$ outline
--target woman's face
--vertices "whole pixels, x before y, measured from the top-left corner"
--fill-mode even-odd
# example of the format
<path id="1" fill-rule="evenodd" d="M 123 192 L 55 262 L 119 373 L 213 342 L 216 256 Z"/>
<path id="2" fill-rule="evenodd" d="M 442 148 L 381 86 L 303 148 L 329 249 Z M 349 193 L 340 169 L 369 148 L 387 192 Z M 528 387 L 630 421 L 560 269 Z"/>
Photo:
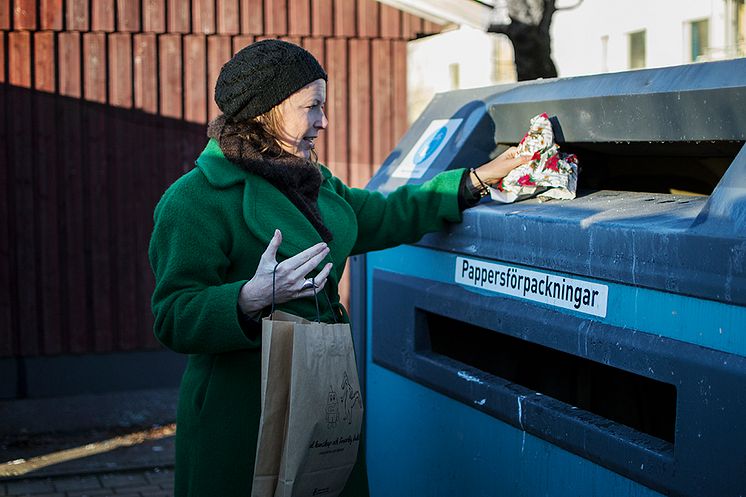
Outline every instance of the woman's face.
<path id="1" fill-rule="evenodd" d="M 326 128 L 328 124 L 324 111 L 324 107 L 326 100 L 326 80 L 318 79 L 305 86 L 278 105 L 280 119 L 278 133 L 278 140 L 285 151 L 302 158 L 309 159 L 311 151 L 315 145 L 315 141 L 320 131 Z"/>

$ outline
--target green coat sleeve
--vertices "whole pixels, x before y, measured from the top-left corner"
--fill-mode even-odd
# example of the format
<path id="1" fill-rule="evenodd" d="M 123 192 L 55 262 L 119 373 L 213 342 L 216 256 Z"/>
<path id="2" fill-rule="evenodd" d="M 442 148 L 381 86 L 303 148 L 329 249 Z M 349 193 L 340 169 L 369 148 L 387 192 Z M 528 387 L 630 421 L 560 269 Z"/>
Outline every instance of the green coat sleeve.
<path id="1" fill-rule="evenodd" d="M 218 205 L 210 205 L 203 190 L 191 189 L 181 184 L 168 190 L 155 210 L 153 231 L 149 248 L 149 258 L 155 277 L 155 288 L 152 298 L 152 306 L 155 318 L 154 331 L 160 342 L 168 348 L 184 353 L 216 353 L 258 347 L 260 340 L 250 340 L 242 329 L 238 314 L 237 303 L 239 292 L 246 280 L 226 282 L 224 278 L 229 267 L 228 244 L 230 240 L 227 222 Z"/>
<path id="2" fill-rule="evenodd" d="M 352 255 L 418 241 L 425 233 L 444 230 L 448 223 L 456 223 L 461 221 L 462 217 L 458 202 L 459 188 L 465 169 L 445 171 L 421 185 L 405 185 L 385 196 L 378 192 L 346 187 L 339 179 L 332 178 L 338 191 L 349 203 L 356 215 L 358 223 L 358 238 L 352 250 Z"/>

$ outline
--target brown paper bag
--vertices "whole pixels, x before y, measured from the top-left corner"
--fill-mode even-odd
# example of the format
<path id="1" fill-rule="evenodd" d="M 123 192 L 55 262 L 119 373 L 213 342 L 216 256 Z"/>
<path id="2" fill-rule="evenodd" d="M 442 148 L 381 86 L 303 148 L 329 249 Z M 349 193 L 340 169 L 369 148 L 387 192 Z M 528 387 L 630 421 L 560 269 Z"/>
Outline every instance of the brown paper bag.
<path id="1" fill-rule="evenodd" d="M 274 313 L 275 319 L 263 318 L 262 327 L 261 390 L 261 412 L 251 497 L 272 497 L 275 492 L 281 459 L 285 433 L 292 361 L 293 326 L 295 322 L 303 322 L 301 318 L 278 311 Z"/>
<path id="2" fill-rule="evenodd" d="M 325 495 L 335 496 L 341 493 L 356 460 L 362 424 L 363 410 L 354 352 L 349 325 L 310 322 L 286 313 L 275 312 L 272 319 L 265 319 L 263 323 L 262 390 L 262 411 L 252 496 L 259 497 L 272 495 L 280 497 Z"/>

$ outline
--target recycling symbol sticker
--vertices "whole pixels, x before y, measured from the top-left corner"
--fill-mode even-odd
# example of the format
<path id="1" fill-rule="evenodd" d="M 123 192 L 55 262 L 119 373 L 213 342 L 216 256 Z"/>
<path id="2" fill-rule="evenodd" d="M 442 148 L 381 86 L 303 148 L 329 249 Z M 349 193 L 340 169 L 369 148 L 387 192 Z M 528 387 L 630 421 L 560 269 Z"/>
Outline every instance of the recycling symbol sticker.
<path id="1" fill-rule="evenodd" d="M 433 120 L 428 127 L 392 174 L 392 177 L 409 179 L 410 178 L 421 178 L 433 163 L 443 149 L 462 121 L 462 119 L 441 119 L 437 120 Z"/>

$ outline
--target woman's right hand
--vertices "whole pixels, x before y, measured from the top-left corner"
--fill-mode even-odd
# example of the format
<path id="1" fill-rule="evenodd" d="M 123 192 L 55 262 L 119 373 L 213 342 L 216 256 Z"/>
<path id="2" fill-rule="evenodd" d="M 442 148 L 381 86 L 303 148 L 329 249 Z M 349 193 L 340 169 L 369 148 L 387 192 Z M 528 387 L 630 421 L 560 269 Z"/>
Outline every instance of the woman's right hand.
<path id="1" fill-rule="evenodd" d="M 278 304 L 299 298 L 312 296 L 324 287 L 332 267 L 332 263 L 327 263 L 314 279 L 315 288 L 310 285 L 310 281 L 307 277 L 329 253 L 329 249 L 326 243 L 319 243 L 277 264 L 276 257 L 278 249 L 282 242 L 282 233 L 276 230 L 267 248 L 262 255 L 254 276 L 242 286 L 239 296 L 238 303 L 240 310 L 245 314 L 252 314 L 272 304 L 273 282 L 273 272 L 275 272 L 274 291 L 274 303 Z"/>

